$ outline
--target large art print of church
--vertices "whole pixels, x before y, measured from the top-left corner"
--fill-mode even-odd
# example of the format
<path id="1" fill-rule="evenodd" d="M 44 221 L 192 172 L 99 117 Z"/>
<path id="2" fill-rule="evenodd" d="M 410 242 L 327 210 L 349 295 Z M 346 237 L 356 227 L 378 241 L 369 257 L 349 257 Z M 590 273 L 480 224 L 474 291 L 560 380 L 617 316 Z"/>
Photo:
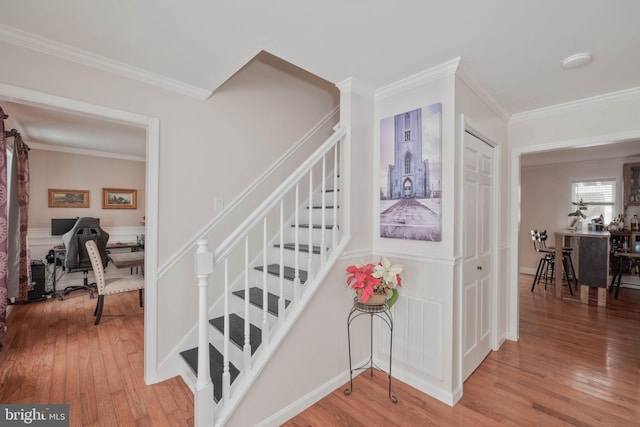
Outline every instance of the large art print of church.
<path id="1" fill-rule="evenodd" d="M 398 114 L 381 120 L 381 173 L 385 176 L 381 178 L 380 207 L 380 237 L 404 239 L 435 241 L 441 241 L 440 201 L 441 147 L 441 103 L 436 103 L 429 106 Z"/>
<path id="2" fill-rule="evenodd" d="M 431 198 L 430 182 L 429 159 L 422 159 L 422 119 L 421 108 L 406 113 L 395 115 L 394 120 L 394 157 L 395 163 L 388 167 L 387 199 L 391 200 L 403 198 Z"/>

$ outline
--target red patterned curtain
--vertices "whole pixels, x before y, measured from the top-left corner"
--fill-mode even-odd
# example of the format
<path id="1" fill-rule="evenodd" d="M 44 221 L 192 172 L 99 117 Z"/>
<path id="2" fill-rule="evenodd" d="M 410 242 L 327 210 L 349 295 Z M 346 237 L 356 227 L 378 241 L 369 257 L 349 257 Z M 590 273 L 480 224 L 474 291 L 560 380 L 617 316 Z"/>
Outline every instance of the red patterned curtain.
<path id="1" fill-rule="evenodd" d="M 5 335 L 6 327 L 7 289 L 7 238 L 8 234 L 7 217 L 7 202 L 8 198 L 7 183 L 7 167 L 6 144 L 4 133 L 4 120 L 5 114 L 0 106 L 0 351 L 3 347 L 2 343 Z"/>
<path id="2" fill-rule="evenodd" d="M 17 301 L 28 301 L 28 293 L 31 288 L 31 280 L 30 257 L 27 238 L 28 220 L 28 212 L 30 188 L 28 152 L 29 148 L 22 140 L 21 136 L 17 135 L 14 140 L 14 152 L 13 154 L 16 158 L 16 162 L 17 200 L 19 213 L 19 293 Z"/>

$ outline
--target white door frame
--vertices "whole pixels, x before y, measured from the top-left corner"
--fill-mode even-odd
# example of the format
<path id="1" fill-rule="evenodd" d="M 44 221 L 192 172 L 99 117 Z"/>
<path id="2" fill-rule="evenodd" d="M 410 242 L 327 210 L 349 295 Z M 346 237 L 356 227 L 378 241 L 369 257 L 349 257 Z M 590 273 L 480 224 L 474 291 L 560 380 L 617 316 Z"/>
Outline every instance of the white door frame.
<path id="1" fill-rule="evenodd" d="M 467 132 L 477 137 L 492 147 L 494 165 L 492 186 L 493 212 L 492 224 L 493 230 L 491 240 L 492 262 L 492 273 L 491 285 L 493 311 L 491 321 L 490 341 L 492 350 L 498 350 L 501 340 L 497 330 L 499 323 L 499 312 L 501 308 L 499 304 L 498 279 L 501 275 L 499 269 L 499 227 L 501 220 L 500 210 L 501 198 L 501 193 L 498 189 L 500 184 L 501 168 L 501 158 L 499 146 L 494 140 L 488 137 L 463 114 L 460 114 L 459 126 L 460 142 L 460 161 L 459 182 L 463 183 L 464 177 L 463 156 L 465 133 Z M 462 390 L 463 336 L 463 315 L 462 311 L 463 303 L 463 278 L 461 273 L 459 279 L 457 304 L 460 309 L 458 315 L 458 349 L 457 377 L 459 381 L 459 389 Z M 459 215 L 458 229 L 463 231 L 463 215 Z M 458 246 L 462 248 L 463 239 L 462 232 L 460 232 Z M 462 206 L 463 195 L 461 190 L 457 205 Z"/>
<path id="2" fill-rule="evenodd" d="M 83 102 L 6 84 L 0 83 L 0 97 L 12 102 L 69 111 L 76 114 L 108 120 L 146 129 L 145 223 L 145 267 L 144 352 L 144 379 L 147 384 L 158 382 L 157 373 L 158 368 L 157 351 L 157 316 L 158 226 L 159 137 L 159 119 L 102 106 Z"/>
<path id="3" fill-rule="evenodd" d="M 522 155 L 526 154 L 563 149 L 582 148 L 613 144 L 634 139 L 640 139 L 640 128 L 629 132 L 610 134 L 592 137 L 550 142 L 543 144 L 512 148 L 510 155 L 510 175 L 509 242 L 510 248 L 508 282 L 509 299 L 508 304 L 507 339 L 517 341 L 519 337 L 519 302 L 518 291 L 519 269 L 519 247 L 520 213 L 521 205 L 520 201 L 521 179 L 521 173 L 520 159 Z"/>

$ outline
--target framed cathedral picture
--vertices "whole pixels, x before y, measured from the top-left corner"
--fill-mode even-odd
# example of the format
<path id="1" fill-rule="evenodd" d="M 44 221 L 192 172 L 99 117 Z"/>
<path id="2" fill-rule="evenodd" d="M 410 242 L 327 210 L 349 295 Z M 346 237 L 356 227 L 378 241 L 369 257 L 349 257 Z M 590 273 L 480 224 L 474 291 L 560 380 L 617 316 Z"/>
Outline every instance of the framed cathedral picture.
<path id="1" fill-rule="evenodd" d="M 428 106 L 400 113 L 380 121 L 380 230 L 380 237 L 441 242 L 441 162 L 442 140 L 442 103 L 436 103 Z"/>

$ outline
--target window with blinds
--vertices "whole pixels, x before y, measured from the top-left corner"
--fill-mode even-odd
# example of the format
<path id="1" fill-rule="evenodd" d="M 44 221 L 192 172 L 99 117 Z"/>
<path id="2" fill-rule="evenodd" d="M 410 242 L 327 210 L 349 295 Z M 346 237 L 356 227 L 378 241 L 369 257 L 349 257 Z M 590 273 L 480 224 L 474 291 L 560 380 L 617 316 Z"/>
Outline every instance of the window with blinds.
<path id="1" fill-rule="evenodd" d="M 602 215 L 604 219 L 604 224 L 608 224 L 613 220 L 615 209 L 616 179 L 598 179 L 594 180 L 571 181 L 571 201 L 577 203 L 582 199 L 587 208 L 586 214 L 588 222 L 589 221 Z M 577 206 L 571 205 L 569 212 L 574 211 Z"/>

